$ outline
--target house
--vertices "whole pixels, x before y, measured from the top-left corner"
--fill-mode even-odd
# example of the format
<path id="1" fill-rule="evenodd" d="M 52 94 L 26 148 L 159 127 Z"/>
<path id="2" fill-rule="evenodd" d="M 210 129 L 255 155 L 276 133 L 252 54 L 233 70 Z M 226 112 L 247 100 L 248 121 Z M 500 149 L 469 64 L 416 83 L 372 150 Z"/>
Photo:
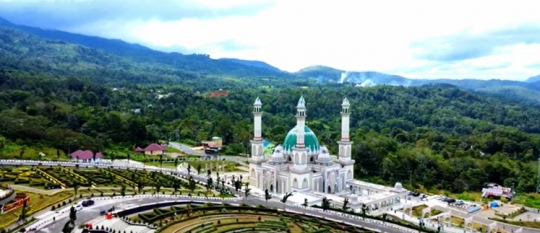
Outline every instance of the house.
<path id="1" fill-rule="evenodd" d="M 167 148 L 167 146 L 165 145 L 160 145 L 156 143 L 151 144 L 143 149 L 139 147 L 138 147 L 134 150 L 137 152 L 144 153 L 150 155 L 157 155 L 164 154 Z"/>
<path id="2" fill-rule="evenodd" d="M 227 97 L 229 93 L 227 93 L 229 92 L 224 90 L 220 90 L 218 91 L 212 92 L 208 94 L 208 97 L 212 98 L 216 98 L 222 96 Z"/>
<path id="3" fill-rule="evenodd" d="M 78 150 L 70 154 L 72 159 L 75 160 L 77 160 L 83 162 L 92 162 L 94 158 L 94 152 L 90 150 Z M 97 152 L 95 157 L 95 161 L 93 162 L 99 162 L 103 157 L 102 153 L 101 152 Z"/>

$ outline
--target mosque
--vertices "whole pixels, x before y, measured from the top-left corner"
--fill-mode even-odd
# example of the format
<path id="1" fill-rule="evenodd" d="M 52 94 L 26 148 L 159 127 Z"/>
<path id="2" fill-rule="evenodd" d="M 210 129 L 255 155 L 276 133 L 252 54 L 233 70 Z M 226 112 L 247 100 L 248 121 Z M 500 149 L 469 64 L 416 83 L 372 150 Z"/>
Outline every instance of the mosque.
<path id="1" fill-rule="evenodd" d="M 346 198 L 352 209 L 359 209 L 361 205 L 366 204 L 373 210 L 399 205 L 401 200 L 406 198 L 407 192 L 398 181 L 393 188 L 354 179 L 354 168 L 355 160 L 351 159 L 351 150 L 353 142 L 349 139 L 350 111 L 350 104 L 347 98 L 343 99 L 341 106 L 341 139 L 337 142 L 338 148 L 338 156 L 331 156 L 327 147 L 320 144 L 315 134 L 306 124 L 306 103 L 303 97 L 300 97 L 296 109 L 296 126 L 289 131 L 282 144 L 275 147 L 271 156 L 265 157 L 263 153 L 262 122 L 262 102 L 258 97 L 253 104 L 254 126 L 254 135 L 251 141 L 251 156 L 249 160 L 249 182 L 251 187 L 261 191 L 267 190 L 274 195 L 281 196 L 293 191 L 292 201 L 300 204 L 307 200 L 310 204 L 320 203 L 323 197 L 329 198 L 335 203 L 343 203 Z"/>

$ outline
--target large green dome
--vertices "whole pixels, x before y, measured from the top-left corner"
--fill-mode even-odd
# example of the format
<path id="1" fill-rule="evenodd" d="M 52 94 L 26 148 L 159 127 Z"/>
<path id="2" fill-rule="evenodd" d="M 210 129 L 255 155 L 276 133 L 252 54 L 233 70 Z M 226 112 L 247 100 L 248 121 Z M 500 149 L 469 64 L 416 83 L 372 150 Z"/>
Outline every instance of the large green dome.
<path id="1" fill-rule="evenodd" d="M 317 138 L 313 131 L 307 126 L 304 126 L 304 144 L 310 153 L 314 153 L 319 151 L 320 146 Z M 283 146 L 283 150 L 286 152 L 290 152 L 296 146 L 297 140 L 297 126 L 295 126 L 295 127 L 291 129 L 285 138 L 285 139 L 282 146 Z"/>

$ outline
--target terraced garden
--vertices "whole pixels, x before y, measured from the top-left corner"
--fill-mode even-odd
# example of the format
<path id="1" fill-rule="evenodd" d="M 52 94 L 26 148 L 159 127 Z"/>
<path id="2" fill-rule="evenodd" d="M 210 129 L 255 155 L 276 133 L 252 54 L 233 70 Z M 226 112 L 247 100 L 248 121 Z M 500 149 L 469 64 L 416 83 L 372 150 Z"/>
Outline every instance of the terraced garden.
<path id="1" fill-rule="evenodd" d="M 127 221 L 140 224 L 144 223 L 158 226 L 158 233 L 186 233 L 197 232 L 206 233 L 253 232 L 291 232 L 295 233 L 308 232 L 326 232 L 330 233 L 345 232 L 367 232 L 366 230 L 352 226 L 323 219 L 298 214 L 283 212 L 279 212 L 275 209 L 267 208 L 262 206 L 254 207 L 245 205 L 237 206 L 225 204 L 199 203 L 184 203 L 171 206 L 162 206 L 158 208 L 144 207 L 134 210 L 118 213 Z"/>
<path id="2" fill-rule="evenodd" d="M 90 187 L 97 188 L 95 187 L 115 188 L 123 186 L 137 190 L 139 193 L 148 188 L 154 188 L 154 192 L 160 192 L 162 188 L 166 191 L 191 191 L 191 187 L 195 191 L 202 191 L 206 188 L 200 184 L 196 184 L 192 187 L 187 179 L 180 178 L 159 172 L 140 170 L 107 169 L 91 167 L 77 167 L 47 166 L 0 166 L 0 182 L 8 184 L 24 185 L 42 189 L 49 189 Z"/>

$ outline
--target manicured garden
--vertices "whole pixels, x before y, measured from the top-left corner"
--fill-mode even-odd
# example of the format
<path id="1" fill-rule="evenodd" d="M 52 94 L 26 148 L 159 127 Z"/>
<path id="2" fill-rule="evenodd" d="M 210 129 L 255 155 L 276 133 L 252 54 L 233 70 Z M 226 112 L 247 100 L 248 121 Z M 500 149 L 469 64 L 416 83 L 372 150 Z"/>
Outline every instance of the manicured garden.
<path id="1" fill-rule="evenodd" d="M 163 206 L 147 210 L 139 209 L 145 212 L 128 211 L 119 213 L 120 216 L 130 222 L 138 224 L 148 224 L 158 226 L 157 232 L 166 233 L 191 232 L 214 232 L 218 233 L 235 232 L 261 232 L 265 231 L 280 232 L 291 232 L 295 233 L 308 232 L 365 232 L 365 230 L 360 228 L 319 218 L 285 212 L 279 212 L 275 209 L 259 206 L 256 207 L 244 205 L 238 206 L 226 204 L 198 203 L 183 203 L 170 206 Z"/>

